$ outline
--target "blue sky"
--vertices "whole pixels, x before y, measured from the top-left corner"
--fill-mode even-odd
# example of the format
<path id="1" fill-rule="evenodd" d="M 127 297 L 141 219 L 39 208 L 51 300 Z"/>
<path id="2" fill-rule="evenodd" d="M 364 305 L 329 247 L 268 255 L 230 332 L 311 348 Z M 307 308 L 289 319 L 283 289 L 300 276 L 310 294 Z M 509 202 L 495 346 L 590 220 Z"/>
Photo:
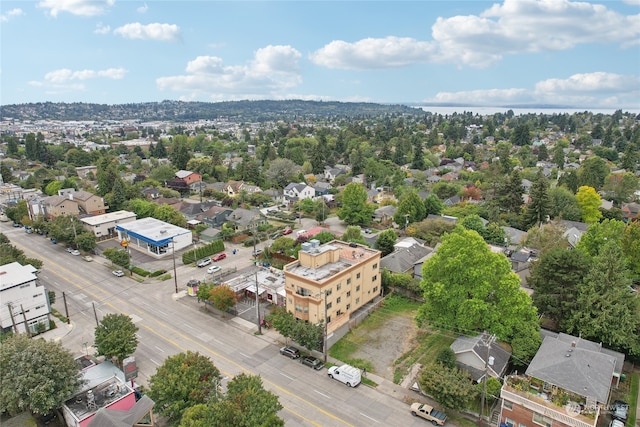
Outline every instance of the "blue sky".
<path id="1" fill-rule="evenodd" d="M 563 0 L 445 1 L 232 1 L 175 1 L 71 0 L 1 1 L 0 6 L 0 101 L 1 105 L 32 102 L 84 102 L 112 104 L 175 100 L 210 102 L 249 99 L 291 99 L 356 101 L 387 103 L 453 103 L 485 106 L 547 104 L 640 111 L 640 0 L 585 2 Z"/>

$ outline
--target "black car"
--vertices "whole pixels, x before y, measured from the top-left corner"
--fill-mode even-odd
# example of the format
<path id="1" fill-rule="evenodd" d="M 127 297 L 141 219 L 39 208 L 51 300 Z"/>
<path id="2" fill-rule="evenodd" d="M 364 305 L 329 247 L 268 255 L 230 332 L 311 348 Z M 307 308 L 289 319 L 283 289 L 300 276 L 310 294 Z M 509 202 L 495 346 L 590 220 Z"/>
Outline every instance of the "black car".
<path id="1" fill-rule="evenodd" d="M 301 363 L 306 366 L 313 368 L 315 370 L 319 370 L 323 368 L 324 364 L 318 359 L 314 357 L 310 356 L 306 356 L 301 358 Z"/>
<path id="2" fill-rule="evenodd" d="M 618 400 L 613 401 L 612 414 L 612 418 L 625 422 L 627 421 L 629 410 L 629 404 L 625 402 Z"/>
<path id="3" fill-rule="evenodd" d="M 289 346 L 285 346 L 280 349 L 280 354 L 281 354 L 288 357 L 292 359 L 296 359 L 300 357 L 300 352 L 297 348 Z"/>

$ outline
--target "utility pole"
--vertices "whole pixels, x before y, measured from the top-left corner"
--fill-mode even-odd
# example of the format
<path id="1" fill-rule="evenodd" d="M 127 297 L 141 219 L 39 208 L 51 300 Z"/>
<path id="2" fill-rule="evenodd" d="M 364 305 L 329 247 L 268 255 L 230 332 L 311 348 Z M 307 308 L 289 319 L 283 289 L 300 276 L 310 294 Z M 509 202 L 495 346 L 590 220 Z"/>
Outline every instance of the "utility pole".
<path id="1" fill-rule="evenodd" d="M 14 314 L 13 313 L 13 309 L 11 303 L 7 303 L 8 309 L 9 314 L 11 319 L 14 332 L 16 334 L 18 333 L 17 326 L 15 322 Z"/>
<path id="2" fill-rule="evenodd" d="M 483 380 L 483 386 L 481 398 L 481 402 L 479 418 L 479 425 L 482 425 L 486 391 L 486 385 L 488 373 L 488 368 L 493 365 L 493 358 L 490 354 L 491 346 L 496 339 L 495 335 L 489 335 L 484 331 L 482 338 L 487 348 L 487 352 L 485 360 L 485 366 Z"/>
<path id="3" fill-rule="evenodd" d="M 62 292 L 63 300 L 65 308 L 65 313 L 67 320 L 67 324 L 70 324 L 70 320 L 68 308 L 65 292 Z"/>
<path id="4" fill-rule="evenodd" d="M 172 248 L 172 254 L 173 266 L 174 276 L 175 292 L 177 295 L 178 291 L 177 272 L 176 268 L 175 255 L 175 242 L 173 237 L 171 238 Z"/>
<path id="5" fill-rule="evenodd" d="M 255 276 L 256 296 L 256 309 L 257 313 L 258 333 L 260 335 L 262 335 L 261 322 L 260 318 L 259 297 L 259 296 L 258 273 L 256 269 Z"/>

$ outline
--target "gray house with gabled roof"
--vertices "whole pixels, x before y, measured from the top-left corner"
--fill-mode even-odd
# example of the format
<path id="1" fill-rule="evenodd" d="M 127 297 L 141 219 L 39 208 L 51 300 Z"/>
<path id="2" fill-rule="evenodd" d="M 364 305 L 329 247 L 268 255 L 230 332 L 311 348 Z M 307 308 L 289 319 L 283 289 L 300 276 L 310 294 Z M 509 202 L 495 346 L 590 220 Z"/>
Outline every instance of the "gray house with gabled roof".
<path id="1" fill-rule="evenodd" d="M 497 378 L 501 378 L 506 371 L 511 354 L 497 343 L 491 344 L 488 349 L 487 343 L 490 336 L 485 333 L 474 337 L 464 336 L 459 337 L 451 344 L 450 348 L 455 354 L 458 366 L 469 373 L 472 379 L 476 382 L 481 381 L 485 374 L 485 363 L 487 366 L 487 374 L 492 377 Z M 488 363 L 487 356 L 492 360 L 493 364 Z"/>

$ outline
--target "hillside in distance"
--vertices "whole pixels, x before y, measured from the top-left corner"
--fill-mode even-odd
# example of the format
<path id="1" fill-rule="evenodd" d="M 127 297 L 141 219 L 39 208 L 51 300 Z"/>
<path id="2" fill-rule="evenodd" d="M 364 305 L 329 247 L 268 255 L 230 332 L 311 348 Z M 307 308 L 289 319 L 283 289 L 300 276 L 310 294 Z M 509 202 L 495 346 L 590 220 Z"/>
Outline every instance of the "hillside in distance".
<path id="1" fill-rule="evenodd" d="M 257 122 L 275 120 L 304 119 L 319 119 L 360 118 L 388 115 L 406 114 L 410 115 L 425 114 L 422 110 L 402 105 L 387 105 L 371 103 L 354 103 L 289 100 L 276 101 L 266 100 L 256 101 L 229 101 L 212 103 L 172 101 L 114 105 L 81 103 L 40 103 L 18 104 L 0 106 L 0 116 L 4 119 L 29 120 L 92 120 L 189 121 L 214 119 L 223 117 L 237 121 Z"/>

